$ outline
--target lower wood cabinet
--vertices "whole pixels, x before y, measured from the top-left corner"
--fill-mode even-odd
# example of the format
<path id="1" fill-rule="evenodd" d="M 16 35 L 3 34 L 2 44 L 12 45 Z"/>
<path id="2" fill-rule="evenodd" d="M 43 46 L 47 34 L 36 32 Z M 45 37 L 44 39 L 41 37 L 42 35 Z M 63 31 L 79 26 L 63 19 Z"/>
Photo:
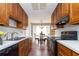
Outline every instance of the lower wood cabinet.
<path id="1" fill-rule="evenodd" d="M 24 40 L 20 42 L 19 43 L 19 56 L 24 56 L 25 54 L 25 40 Z"/>
<path id="2" fill-rule="evenodd" d="M 31 50 L 32 45 L 32 41 L 29 37 L 28 39 L 22 41 L 18 43 L 19 47 L 18 45 L 19 49 L 19 56 L 27 56 Z"/>
<path id="3" fill-rule="evenodd" d="M 72 56 L 79 56 L 79 54 L 73 51 L 72 54 Z"/>
<path id="4" fill-rule="evenodd" d="M 68 48 L 59 43 L 57 43 L 57 55 L 60 56 L 79 56 L 79 54 Z"/>

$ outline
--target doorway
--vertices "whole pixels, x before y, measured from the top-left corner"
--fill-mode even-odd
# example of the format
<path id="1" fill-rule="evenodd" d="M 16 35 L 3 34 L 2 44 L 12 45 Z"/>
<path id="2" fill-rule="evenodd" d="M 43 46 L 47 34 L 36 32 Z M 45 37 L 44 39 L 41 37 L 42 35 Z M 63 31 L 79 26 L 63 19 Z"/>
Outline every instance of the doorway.
<path id="1" fill-rule="evenodd" d="M 40 25 L 41 25 L 40 23 L 32 23 L 31 26 L 31 34 L 33 38 L 33 41 L 35 41 L 35 38 L 39 38 L 41 32 L 46 36 L 50 35 L 50 24 L 48 23 L 42 24 L 42 25 L 42 29 Z"/>

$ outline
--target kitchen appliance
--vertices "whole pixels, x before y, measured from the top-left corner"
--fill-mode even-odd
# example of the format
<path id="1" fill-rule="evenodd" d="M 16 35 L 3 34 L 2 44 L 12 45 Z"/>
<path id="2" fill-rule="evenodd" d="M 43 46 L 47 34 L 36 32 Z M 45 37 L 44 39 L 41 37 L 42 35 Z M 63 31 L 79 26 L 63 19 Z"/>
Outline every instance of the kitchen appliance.
<path id="1" fill-rule="evenodd" d="M 52 57 L 53 56 L 57 56 L 57 44 L 56 40 L 60 40 L 60 37 L 54 37 L 50 36 L 52 37 L 48 37 L 48 39 L 50 46 L 49 44 L 50 47 Z"/>
<path id="2" fill-rule="evenodd" d="M 65 25 L 67 22 L 68 24 L 69 18 L 68 16 L 65 16 L 61 19 L 57 20 L 56 26 L 57 25 Z"/>
<path id="3" fill-rule="evenodd" d="M 13 45 L 9 47 L 2 50 L 0 50 L 0 56 L 18 56 L 18 45 L 16 44 L 14 45 Z"/>
<path id="4" fill-rule="evenodd" d="M 61 34 L 61 40 L 77 40 L 77 31 L 62 31 Z"/>
<path id="5" fill-rule="evenodd" d="M 61 37 L 52 37 L 52 36 L 48 38 L 49 42 L 50 42 L 50 46 L 51 50 L 53 56 L 57 56 L 57 40 L 77 40 L 77 31 L 62 31 L 61 33 Z"/>

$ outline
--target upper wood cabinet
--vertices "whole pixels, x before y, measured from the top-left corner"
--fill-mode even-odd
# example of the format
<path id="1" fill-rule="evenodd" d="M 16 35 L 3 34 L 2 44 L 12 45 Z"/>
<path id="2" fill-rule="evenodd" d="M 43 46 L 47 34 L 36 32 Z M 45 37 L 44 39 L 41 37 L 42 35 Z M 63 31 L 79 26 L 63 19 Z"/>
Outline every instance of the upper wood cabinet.
<path id="1" fill-rule="evenodd" d="M 0 3 L 0 25 L 3 25 L 8 26 L 9 24 L 8 17 L 8 13 L 6 8 L 7 8 L 5 3 Z"/>
<path id="2" fill-rule="evenodd" d="M 18 21 L 17 18 L 17 13 L 18 15 L 17 11 L 17 7 L 18 9 L 17 5 L 19 4 L 15 3 L 6 3 L 7 7 L 7 9 L 9 16 L 10 17 L 17 21 Z"/>
<path id="3" fill-rule="evenodd" d="M 55 9 L 56 11 L 56 15 L 57 13 L 56 17 L 56 21 L 61 20 L 65 17 L 63 16 L 68 16 L 69 22 L 69 24 L 75 24 L 73 25 L 77 24 L 75 25 L 79 24 L 79 3 L 59 3 Z M 55 11 L 54 10 L 54 12 L 55 12 Z M 54 15 L 55 15 L 55 14 L 54 13 Z M 51 18 L 52 18 L 52 17 L 51 16 Z M 53 23 L 53 22 L 52 21 L 52 23 Z"/>
<path id="4" fill-rule="evenodd" d="M 28 17 L 26 13 L 22 8 L 19 3 L 0 3 L 0 25 L 10 26 L 9 25 L 9 19 L 11 18 L 16 21 L 17 25 L 16 24 L 17 28 L 25 29 L 23 28 L 26 28 L 28 25 Z"/>
<path id="5" fill-rule="evenodd" d="M 63 4 L 59 3 L 52 14 L 51 19 L 51 23 L 54 29 L 61 28 L 63 28 L 63 25 L 59 25 L 58 26 L 57 21 L 61 20 L 62 14 L 62 5 Z"/>
<path id="6" fill-rule="evenodd" d="M 60 7 L 61 7 L 59 3 L 56 8 L 56 12 L 57 16 L 56 14 L 56 19 L 59 20 L 61 16 L 61 11 L 62 11 Z"/>
<path id="7" fill-rule="evenodd" d="M 60 22 L 64 17 L 65 16 L 69 16 L 69 4 L 67 3 L 58 3 L 58 4 L 53 13 L 55 13 L 50 17 L 52 18 L 51 21 L 52 21 L 51 24 L 53 24 L 54 29 L 61 28 L 63 28 L 65 26 L 61 24 L 57 24 L 59 20 Z"/>
<path id="8" fill-rule="evenodd" d="M 28 17 L 26 13 L 26 12 L 23 11 L 23 27 L 25 30 L 28 25 Z"/>
<path id="9" fill-rule="evenodd" d="M 60 5 L 60 9 L 63 9 L 59 11 L 63 11 L 60 13 L 62 13 L 61 17 L 63 18 L 64 16 L 68 16 L 69 14 L 69 3 L 61 3 Z"/>
<path id="10" fill-rule="evenodd" d="M 28 25 L 28 17 L 25 11 L 23 9 L 22 12 L 22 21 L 17 23 L 17 27 L 20 28 L 26 29 L 26 28 Z"/>
<path id="11" fill-rule="evenodd" d="M 22 11 L 23 13 L 22 8 L 18 3 L 17 8 L 17 13 L 18 21 L 22 22 L 23 20 L 23 16 Z"/>
<path id="12" fill-rule="evenodd" d="M 9 17 L 10 17 L 19 22 L 23 21 L 22 20 L 22 7 L 17 3 L 7 3 L 6 6 L 7 4 L 8 14 L 9 12 Z"/>
<path id="13" fill-rule="evenodd" d="M 55 9 L 53 17 L 53 28 L 56 29 L 57 28 L 56 24 L 57 18 L 57 14 Z"/>
<path id="14" fill-rule="evenodd" d="M 70 24 L 79 24 L 79 3 L 71 3 L 70 6 L 70 15 L 69 13 L 70 17 Z"/>
<path id="15" fill-rule="evenodd" d="M 56 8 L 57 12 L 57 20 L 61 20 L 64 16 L 68 16 L 69 14 L 69 4 L 67 3 L 59 3 Z"/>

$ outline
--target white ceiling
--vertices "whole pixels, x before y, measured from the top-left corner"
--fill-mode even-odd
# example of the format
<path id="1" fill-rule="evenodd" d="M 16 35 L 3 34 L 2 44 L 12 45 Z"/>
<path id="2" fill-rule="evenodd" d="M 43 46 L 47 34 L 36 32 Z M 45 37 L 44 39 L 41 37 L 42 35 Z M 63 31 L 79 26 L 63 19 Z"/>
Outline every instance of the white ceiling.
<path id="1" fill-rule="evenodd" d="M 33 22 L 37 21 L 40 22 L 40 20 L 43 20 L 43 22 L 48 21 L 46 22 L 50 22 L 51 15 L 57 5 L 57 3 L 34 3 L 36 4 L 32 3 L 20 3 L 20 4 L 24 10 L 25 10 L 29 17 L 29 20 Z"/>

